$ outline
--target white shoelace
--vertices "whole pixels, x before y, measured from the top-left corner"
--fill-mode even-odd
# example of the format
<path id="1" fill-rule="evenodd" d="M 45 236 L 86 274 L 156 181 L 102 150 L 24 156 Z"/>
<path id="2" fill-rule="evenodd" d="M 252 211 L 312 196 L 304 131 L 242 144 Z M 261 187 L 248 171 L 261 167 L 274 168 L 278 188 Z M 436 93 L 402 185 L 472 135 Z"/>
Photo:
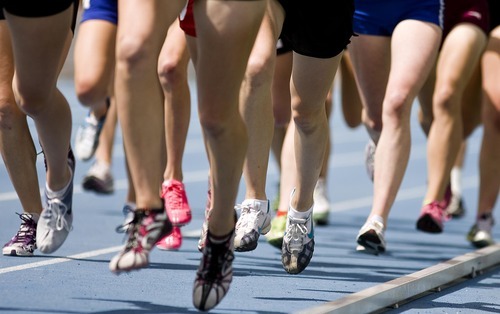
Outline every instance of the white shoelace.
<path id="1" fill-rule="evenodd" d="M 290 250 L 296 249 L 301 250 L 303 245 L 303 239 L 307 236 L 308 230 L 306 226 L 307 219 L 294 218 L 289 218 L 290 222 L 288 227 L 286 231 L 286 240 L 289 244 Z"/>
<path id="2" fill-rule="evenodd" d="M 235 209 L 240 211 L 240 218 L 237 223 L 236 228 L 238 230 L 244 230 L 245 233 L 254 229 L 257 229 L 256 226 L 258 222 L 258 217 L 261 212 L 258 208 L 254 208 L 253 206 L 239 204 L 235 206 Z"/>
<path id="3" fill-rule="evenodd" d="M 52 199 L 48 201 L 48 207 L 45 211 L 43 218 L 49 220 L 48 225 L 49 226 L 57 231 L 62 231 L 60 230 L 66 229 L 67 231 L 71 231 L 72 227 L 68 222 L 65 217 L 68 210 L 67 206 L 62 202 L 58 199 Z"/>

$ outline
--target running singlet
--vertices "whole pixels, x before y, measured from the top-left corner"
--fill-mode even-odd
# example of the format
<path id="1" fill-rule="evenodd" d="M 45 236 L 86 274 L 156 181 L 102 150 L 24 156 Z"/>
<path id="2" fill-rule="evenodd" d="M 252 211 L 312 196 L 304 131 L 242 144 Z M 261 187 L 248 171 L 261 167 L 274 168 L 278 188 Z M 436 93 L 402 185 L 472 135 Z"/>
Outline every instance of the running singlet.
<path id="1" fill-rule="evenodd" d="M 391 36 L 397 24 L 404 20 L 410 19 L 433 23 L 443 28 L 443 7 L 442 0 L 355 0 L 354 27 L 354 32 L 358 34 L 382 36 Z M 458 0 L 450 0 L 453 1 L 460 1 Z"/>
<path id="2" fill-rule="evenodd" d="M 117 25 L 118 21 L 118 5 L 117 0 L 83 0 L 83 6 L 84 10 L 82 16 L 80 24 L 88 20 L 102 20 L 107 21 L 113 24 Z"/>

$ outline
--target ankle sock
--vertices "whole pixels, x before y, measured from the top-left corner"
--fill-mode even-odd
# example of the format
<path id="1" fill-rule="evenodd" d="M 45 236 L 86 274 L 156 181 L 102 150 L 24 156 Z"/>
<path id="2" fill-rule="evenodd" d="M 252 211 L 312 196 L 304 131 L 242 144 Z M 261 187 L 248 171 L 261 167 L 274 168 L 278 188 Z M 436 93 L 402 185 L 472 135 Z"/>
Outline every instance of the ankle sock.
<path id="1" fill-rule="evenodd" d="M 289 215 L 292 217 L 302 219 L 306 219 L 311 215 L 313 208 L 313 207 L 304 212 L 302 212 L 298 211 L 291 206 L 289 208 Z"/>

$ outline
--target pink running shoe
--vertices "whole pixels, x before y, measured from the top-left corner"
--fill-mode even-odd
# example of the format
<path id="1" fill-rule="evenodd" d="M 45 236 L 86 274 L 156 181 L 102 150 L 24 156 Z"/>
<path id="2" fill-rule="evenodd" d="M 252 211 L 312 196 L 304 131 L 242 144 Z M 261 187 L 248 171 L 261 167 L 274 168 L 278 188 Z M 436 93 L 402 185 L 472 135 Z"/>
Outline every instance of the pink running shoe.
<path id="1" fill-rule="evenodd" d="M 161 196 L 165 202 L 165 209 L 170 220 L 174 226 L 182 226 L 187 224 L 191 221 L 192 217 L 191 210 L 189 206 L 184 186 L 182 182 L 173 179 L 162 182 L 162 191 Z"/>
<path id="2" fill-rule="evenodd" d="M 443 222 L 449 220 L 448 214 L 445 209 L 442 205 L 442 202 L 435 201 L 426 205 L 422 208 L 421 213 L 416 225 L 416 228 L 421 231 L 431 233 L 441 233 L 443 230 Z"/>
<path id="3" fill-rule="evenodd" d="M 157 242 L 156 247 L 161 250 L 177 250 L 181 247 L 182 243 L 182 234 L 179 226 L 174 226 L 172 230 L 172 233 L 163 238 L 159 241 Z"/>

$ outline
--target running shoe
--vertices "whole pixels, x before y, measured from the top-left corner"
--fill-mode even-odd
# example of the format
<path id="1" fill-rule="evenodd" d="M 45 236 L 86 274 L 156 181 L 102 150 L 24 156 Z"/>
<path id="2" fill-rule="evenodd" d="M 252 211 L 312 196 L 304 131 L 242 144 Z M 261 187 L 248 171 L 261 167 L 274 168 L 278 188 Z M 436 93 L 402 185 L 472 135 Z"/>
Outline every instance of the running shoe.
<path id="1" fill-rule="evenodd" d="M 313 255 L 314 249 L 314 232 L 313 223 L 311 215 L 304 219 L 292 217 L 288 214 L 286 229 L 283 240 L 282 251 L 282 263 L 285 270 L 286 271 L 291 274 L 297 274 L 303 271 L 308 265 Z"/>
<path id="2" fill-rule="evenodd" d="M 494 220 L 490 212 L 489 214 L 485 214 L 481 216 L 471 228 L 467 235 L 467 239 L 474 247 L 478 248 L 482 248 L 491 245 L 495 243 L 492 236 L 491 231 L 494 224 Z"/>
<path id="3" fill-rule="evenodd" d="M 189 206 L 185 189 L 183 183 L 174 179 L 170 180 L 162 182 L 162 191 L 161 196 L 164 200 L 165 204 L 165 209 L 167 213 L 172 224 L 176 226 L 182 226 L 187 224 L 191 221 L 192 217 L 191 210 Z"/>
<path id="4" fill-rule="evenodd" d="M 99 143 L 99 137 L 103 126 L 105 121 L 106 115 L 99 119 L 94 116 L 90 110 L 83 124 L 79 126 L 76 133 L 75 144 L 75 153 L 78 159 L 83 161 L 87 161 L 93 157 Z"/>
<path id="5" fill-rule="evenodd" d="M 432 202 L 423 206 L 419 219 L 417 220 L 416 227 L 418 230 L 429 233 L 441 233 L 443 230 L 443 222 L 449 219 L 449 217 L 446 211 L 443 207 L 441 203 L 437 201 Z"/>
<path id="6" fill-rule="evenodd" d="M 128 227 L 123 227 L 122 230 L 127 230 L 128 238 L 126 243 L 121 252 L 110 261 L 109 267 L 112 272 L 117 274 L 146 267 L 149 263 L 149 253 L 160 239 L 172 232 L 172 225 L 167 215 L 162 207 L 157 209 L 135 209 L 134 216 Z"/>
<path id="7" fill-rule="evenodd" d="M 235 207 L 236 210 L 241 210 L 240 216 L 237 222 L 235 232 L 234 247 L 236 251 L 244 252 L 254 250 L 257 246 L 260 234 L 266 235 L 271 228 L 271 217 L 269 200 L 261 201 L 263 200 L 250 199 L 246 199 L 242 204 Z"/>
<path id="8" fill-rule="evenodd" d="M 36 238 L 37 246 L 41 252 L 47 254 L 55 251 L 63 244 L 72 228 L 73 217 L 72 210 L 73 184 L 75 169 L 75 159 L 71 147 L 68 153 L 67 161 L 71 171 L 71 177 L 69 185 L 63 195 L 59 197 L 50 198 L 47 193 L 47 190 L 44 191 L 44 197 L 45 205 L 38 222 Z"/>
<path id="9" fill-rule="evenodd" d="M 325 179 L 319 178 L 316 184 L 313 195 L 314 199 L 313 216 L 313 220 L 317 225 L 324 226 L 328 224 L 329 213 L 330 209 L 330 204 L 327 196 L 327 192 Z"/>
<path id="10" fill-rule="evenodd" d="M 460 195 L 457 195 L 453 194 L 449 205 L 446 209 L 446 212 L 453 218 L 461 218 L 465 216 L 466 209 L 464 200 L 463 199 Z"/>
<path id="11" fill-rule="evenodd" d="M 209 232 L 203 250 L 203 255 L 195 278 L 193 292 L 193 303 L 196 308 L 202 311 L 207 311 L 215 307 L 224 298 L 228 291 L 232 280 L 233 270 L 232 265 L 234 258 L 233 248 L 234 240 L 234 230 L 222 243 L 215 243 L 210 239 L 212 238 Z"/>
<path id="12" fill-rule="evenodd" d="M 112 194 L 114 191 L 114 180 L 109 167 L 106 163 L 100 162 L 96 160 L 88 171 L 84 178 L 82 182 L 82 186 L 84 190 L 88 191 L 92 191 L 98 194 Z"/>
<path id="13" fill-rule="evenodd" d="M 161 250 L 178 250 L 182 245 L 182 235 L 180 227 L 176 226 L 173 226 L 172 232 L 168 235 L 164 237 L 157 242 L 156 247 Z"/>
<path id="14" fill-rule="evenodd" d="M 18 214 L 22 222 L 16 234 L 9 242 L 4 245 L 3 250 L 3 255 L 18 256 L 33 256 L 34 251 L 36 248 L 36 234 L 37 224 L 32 218 L 32 214 L 25 213 L 21 214 Z"/>
<path id="15" fill-rule="evenodd" d="M 276 215 L 271 222 L 271 228 L 270 232 L 266 236 L 267 242 L 271 245 L 281 250 L 283 243 L 283 238 L 286 230 L 287 218 L 287 212 L 282 213 L 279 209 Z"/>
<path id="16" fill-rule="evenodd" d="M 374 162 L 376 149 L 376 145 L 371 138 L 366 145 L 365 150 L 365 165 L 367 174 L 370 180 L 373 182 L 374 178 Z"/>
<path id="17" fill-rule="evenodd" d="M 363 225 L 358 234 L 357 239 L 357 246 L 356 250 L 360 252 L 376 255 L 380 254 L 385 252 L 386 248 L 386 243 L 384 235 L 385 231 L 385 227 L 382 223 L 372 219 L 370 219 Z"/>

